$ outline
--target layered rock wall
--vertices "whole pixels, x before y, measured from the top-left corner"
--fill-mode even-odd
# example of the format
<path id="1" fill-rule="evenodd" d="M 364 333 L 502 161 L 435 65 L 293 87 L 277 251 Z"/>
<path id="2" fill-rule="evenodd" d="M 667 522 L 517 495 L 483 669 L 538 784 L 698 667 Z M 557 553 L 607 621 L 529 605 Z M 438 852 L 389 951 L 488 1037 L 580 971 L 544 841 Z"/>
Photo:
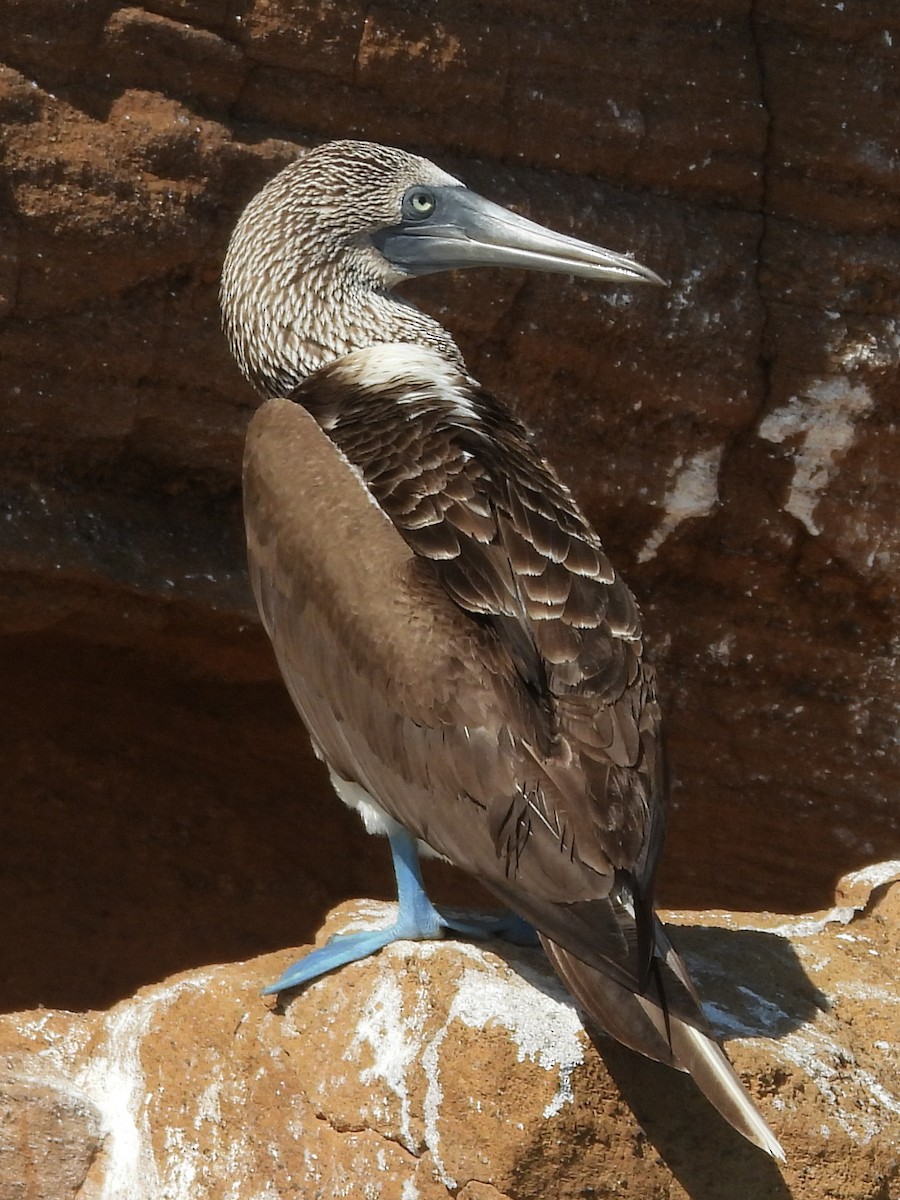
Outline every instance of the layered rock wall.
<path id="1" fill-rule="evenodd" d="M 102 1 L 5 0 L 0 27 L 0 397 L 0 498 L 3 815 L 6 1002 L 17 1006 L 102 1004 L 189 965 L 244 956 L 310 936 L 327 904 L 349 894 L 388 894 L 382 855 L 336 807 L 301 738 L 253 616 L 244 576 L 237 483 L 243 431 L 255 400 L 230 362 L 217 324 L 216 289 L 223 250 L 239 209 L 255 190 L 303 147 L 326 137 L 361 135 L 426 152 L 482 191 L 538 219 L 635 254 L 672 282 L 667 292 L 602 289 L 558 278 L 473 274 L 421 282 L 413 293 L 457 334 L 475 374 L 516 403 L 586 507 L 642 601 L 670 712 L 675 813 L 661 886 L 668 903 L 802 910 L 826 905 L 839 873 L 900 851 L 897 809 L 898 353 L 898 16 L 895 4 L 742 3 L 480 4 L 163 0 L 137 7 Z"/>

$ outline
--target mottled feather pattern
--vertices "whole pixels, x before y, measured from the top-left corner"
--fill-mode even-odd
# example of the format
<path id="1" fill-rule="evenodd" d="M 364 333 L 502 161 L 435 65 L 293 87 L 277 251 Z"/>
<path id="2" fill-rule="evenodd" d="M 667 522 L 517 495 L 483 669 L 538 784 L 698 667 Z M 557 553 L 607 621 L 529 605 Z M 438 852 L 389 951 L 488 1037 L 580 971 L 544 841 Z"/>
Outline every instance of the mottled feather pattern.
<path id="1" fill-rule="evenodd" d="M 481 389 L 461 375 L 456 377 L 463 404 L 432 381 L 399 377 L 392 386 L 348 388 L 346 360 L 336 368 L 327 367 L 306 380 L 291 396 L 310 411 L 364 478 L 373 495 L 417 554 L 439 562 L 442 581 L 461 606 L 475 614 L 513 616 L 529 633 L 539 657 L 552 666 L 546 685 L 554 696 L 575 690 L 611 697 L 632 683 L 641 650 L 639 617 L 631 594 L 614 572 L 597 539 L 563 485 L 535 451 L 526 430 Z"/>
<path id="2" fill-rule="evenodd" d="M 652 671 L 643 660 L 638 610 L 571 496 L 534 449 L 528 433 L 505 409 L 460 372 L 427 378 L 413 367 L 374 385 L 366 381 L 365 350 L 311 376 L 293 393 L 361 474 L 373 496 L 417 555 L 431 561 L 444 588 L 463 609 L 489 624 L 506 647 L 542 716 L 542 738 L 533 749 L 556 784 L 553 811 L 563 816 L 572 841 L 603 872 L 637 869 L 636 887 L 649 883 L 654 864 L 644 851 L 661 840 L 664 797 L 656 751 L 659 717 Z M 544 820 L 539 792 L 529 801 L 519 798 L 518 832 L 503 844 L 514 849 L 525 823 Z"/>
<path id="3" fill-rule="evenodd" d="M 534 753 L 544 715 L 524 686 L 505 648 L 485 622 L 466 617 L 442 588 L 428 561 L 412 554 L 399 536 L 382 537 L 387 519 L 304 408 L 276 398 L 256 413 L 248 437 L 245 473 L 251 579 L 289 689 L 318 749 L 340 777 L 360 784 L 396 820 L 451 861 L 464 862 L 485 884 L 526 914 L 576 952 L 626 978 L 638 978 L 637 963 L 620 961 L 621 934 L 609 945 L 596 933 L 604 924 L 588 911 L 616 884 L 616 874 L 593 836 L 583 841 L 590 866 L 577 853 L 576 811 L 592 791 L 576 758 L 561 746 L 550 759 Z M 389 634 L 398 610 L 407 614 L 403 639 Z M 574 797 L 568 802 L 547 771 L 557 770 Z M 304 497 L 289 523 L 282 514 L 297 496 Z M 621 853 L 618 831 L 607 839 L 616 856 Z M 331 534 L 324 543 L 317 533 L 326 520 Z M 567 831 L 564 854 L 560 852 L 562 830 Z"/>

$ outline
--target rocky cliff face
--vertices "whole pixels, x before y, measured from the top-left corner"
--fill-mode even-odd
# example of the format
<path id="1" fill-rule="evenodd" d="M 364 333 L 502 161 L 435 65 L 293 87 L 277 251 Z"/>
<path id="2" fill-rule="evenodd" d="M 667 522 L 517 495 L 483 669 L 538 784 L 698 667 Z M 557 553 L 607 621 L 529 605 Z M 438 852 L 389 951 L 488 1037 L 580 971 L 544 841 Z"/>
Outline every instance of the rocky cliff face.
<path id="1" fill-rule="evenodd" d="M 452 943 L 397 943 L 377 957 L 329 976 L 274 1009 L 258 993 L 298 952 L 189 972 L 140 991 L 107 1012 L 76 1015 L 51 1011 L 0 1017 L 0 1194 L 25 1200 L 227 1200 L 358 1197 L 380 1200 L 539 1200 L 614 1195 L 622 1200 L 820 1200 L 824 1197 L 882 1200 L 896 1194 L 899 1105 L 893 1084 L 898 1065 L 893 962 L 900 947 L 900 888 L 886 886 L 900 871 L 896 862 L 849 879 L 834 908 L 799 921 L 767 916 L 681 915 L 676 935 L 740 1072 L 784 1145 L 788 1161 L 783 1171 L 718 1119 L 687 1078 L 599 1039 L 596 1050 L 540 953 Z M 383 904 L 334 911 L 321 934 L 391 919 Z"/>
<path id="2" fill-rule="evenodd" d="M 299 4 L 282 0 L 161 0 L 132 8 L 107 1 L 7 0 L 0 26 L 0 397 L 0 651 L 4 803 L 0 817 L 6 1007 L 102 1007 L 180 969 L 253 955 L 311 937 L 325 909 L 347 895 L 388 895 L 384 854 L 333 801 L 298 729 L 258 630 L 244 579 L 238 479 L 243 431 L 255 400 L 230 362 L 217 325 L 216 288 L 222 253 L 238 211 L 258 187 L 303 147 L 332 135 L 375 138 L 424 152 L 483 192 L 552 225 L 633 253 L 672 282 L 666 293 L 607 291 L 563 279 L 474 274 L 419 282 L 412 294 L 456 333 L 474 373 L 514 402 L 586 507 L 644 606 L 669 709 L 674 812 L 661 890 L 668 904 L 801 911 L 827 906 L 839 874 L 899 853 L 897 652 L 898 370 L 897 65 L 900 25 L 895 4 L 731 3 L 528 4 Z M 437 893 L 459 901 L 471 890 L 439 872 Z"/>

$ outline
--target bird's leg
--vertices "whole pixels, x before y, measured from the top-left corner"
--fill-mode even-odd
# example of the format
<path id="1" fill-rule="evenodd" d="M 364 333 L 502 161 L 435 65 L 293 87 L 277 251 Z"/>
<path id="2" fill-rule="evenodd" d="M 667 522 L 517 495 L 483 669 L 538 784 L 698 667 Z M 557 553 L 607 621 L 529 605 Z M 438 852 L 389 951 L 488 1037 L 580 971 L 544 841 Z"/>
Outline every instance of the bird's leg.
<path id="1" fill-rule="evenodd" d="M 393 924 L 384 929 L 336 935 L 324 946 L 314 950 L 288 968 L 276 982 L 263 989 L 263 994 L 274 994 L 311 981 L 339 967 L 368 957 L 396 940 L 438 940 L 449 932 L 475 938 L 501 937 L 518 944 L 531 945 L 538 943 L 533 927 L 515 914 L 484 915 L 451 911 L 439 912 L 428 898 L 424 888 L 415 840 L 402 829 L 390 834 L 389 840 L 398 891 L 398 914 Z"/>
<path id="2" fill-rule="evenodd" d="M 411 916 L 414 928 L 434 931 L 398 935 L 414 940 L 426 940 L 440 937 L 449 932 L 476 939 L 496 937 L 521 945 L 539 945 L 539 940 L 535 930 L 526 920 L 511 912 L 484 914 L 463 910 L 443 908 L 439 910 L 431 903 L 424 888 L 415 841 L 404 830 L 389 837 L 398 891 L 400 908 L 397 925 L 401 925 L 405 913 Z"/>

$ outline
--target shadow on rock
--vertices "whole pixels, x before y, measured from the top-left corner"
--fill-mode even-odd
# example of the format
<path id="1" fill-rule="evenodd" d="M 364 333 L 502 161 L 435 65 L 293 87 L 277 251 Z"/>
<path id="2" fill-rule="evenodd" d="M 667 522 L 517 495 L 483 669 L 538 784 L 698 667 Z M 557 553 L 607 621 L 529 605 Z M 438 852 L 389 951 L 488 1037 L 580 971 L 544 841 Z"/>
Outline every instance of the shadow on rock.
<path id="1" fill-rule="evenodd" d="M 736 1131 L 713 1109 L 689 1076 L 645 1058 L 604 1037 L 594 1037 L 594 1043 L 612 1077 L 655 1150 L 692 1200 L 788 1200 L 791 1194 L 776 1163 Z"/>
<path id="2" fill-rule="evenodd" d="M 653 1147 L 693 1200 L 742 1200 L 762 1198 L 788 1198 L 791 1194 L 777 1165 L 765 1153 L 749 1143 L 714 1110 L 688 1075 L 650 1060 L 588 1028 L 590 1035 L 610 1074 Z M 790 940 L 776 933 L 750 929 L 671 925 L 667 927 L 702 997 L 707 1016 L 720 1038 L 779 1039 L 804 1025 L 829 1006 L 826 996 L 812 984 Z M 558 999 L 561 985 L 535 968 L 538 956 L 503 948 L 504 958 L 533 984 Z M 758 1086 L 778 1091 L 780 1068 L 774 1060 L 769 1071 L 758 1072 Z"/>
<path id="3" fill-rule="evenodd" d="M 706 1014 L 718 1035 L 724 1038 L 777 1038 L 785 1035 L 829 1008 L 828 998 L 810 980 L 791 941 L 777 933 L 762 930 L 668 925 L 668 930 L 700 994 Z"/>

